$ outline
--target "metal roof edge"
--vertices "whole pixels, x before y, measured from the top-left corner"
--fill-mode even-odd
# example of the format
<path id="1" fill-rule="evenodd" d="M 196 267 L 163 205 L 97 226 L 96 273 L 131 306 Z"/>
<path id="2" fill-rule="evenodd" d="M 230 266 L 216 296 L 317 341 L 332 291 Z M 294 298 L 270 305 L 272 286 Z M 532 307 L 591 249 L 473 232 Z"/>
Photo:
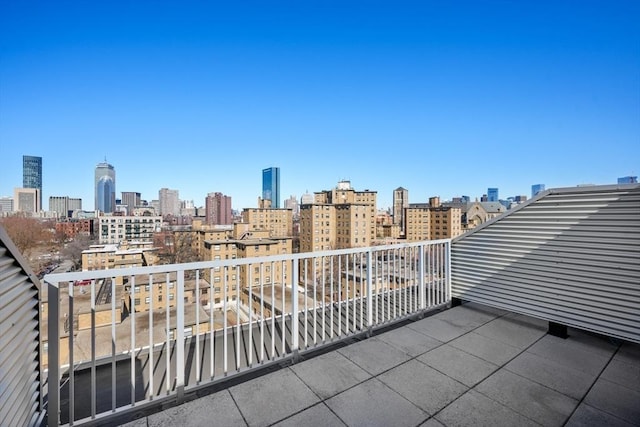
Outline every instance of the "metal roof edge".
<path id="1" fill-rule="evenodd" d="M 494 218 L 468 231 L 452 240 L 452 244 L 480 231 L 494 223 L 499 221 L 538 201 L 551 195 L 556 195 L 604 192 L 621 191 L 619 190 L 627 191 L 640 190 L 640 184 L 632 184 L 593 185 L 586 186 L 562 187 L 548 189 L 539 193 L 534 197 Z"/>

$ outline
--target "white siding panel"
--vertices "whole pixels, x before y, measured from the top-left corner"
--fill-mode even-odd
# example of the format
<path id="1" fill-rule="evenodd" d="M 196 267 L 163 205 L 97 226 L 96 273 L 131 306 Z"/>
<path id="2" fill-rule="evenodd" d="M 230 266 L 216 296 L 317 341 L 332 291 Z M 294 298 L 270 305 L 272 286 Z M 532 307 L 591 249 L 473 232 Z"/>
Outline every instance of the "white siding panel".
<path id="1" fill-rule="evenodd" d="M 477 302 L 563 324 L 640 343 L 640 185 L 629 185 L 583 187 L 549 190 L 538 197 L 454 240 L 452 244 L 452 297 Z"/>
<path id="2" fill-rule="evenodd" d="M 15 247 L 6 234 L 5 230 L 0 227 L 0 426 L 35 426 L 41 423 L 43 416 L 41 409 L 41 378 L 39 360 L 40 339 L 39 324 L 39 295 L 38 284 L 34 283 L 34 277 Z"/>

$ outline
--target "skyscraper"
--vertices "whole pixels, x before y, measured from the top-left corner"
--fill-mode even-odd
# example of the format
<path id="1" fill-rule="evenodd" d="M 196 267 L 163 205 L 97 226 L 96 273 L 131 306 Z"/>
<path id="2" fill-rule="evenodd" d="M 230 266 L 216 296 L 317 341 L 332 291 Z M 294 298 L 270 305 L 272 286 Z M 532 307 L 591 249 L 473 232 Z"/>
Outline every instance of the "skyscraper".
<path id="1" fill-rule="evenodd" d="M 38 200 L 37 203 L 38 209 L 42 209 L 42 157 L 23 155 L 23 188 L 30 188 L 38 190 L 37 195 Z"/>
<path id="2" fill-rule="evenodd" d="M 115 170 L 113 166 L 105 161 L 97 165 L 95 171 L 95 210 L 105 213 L 113 213 L 115 210 L 116 201 L 115 203 L 116 185 Z"/>
<path id="3" fill-rule="evenodd" d="M 531 188 L 531 196 L 532 198 L 538 194 L 539 193 L 545 190 L 545 184 L 533 184 Z"/>
<path id="4" fill-rule="evenodd" d="M 271 167 L 262 170 L 262 199 L 269 200 L 271 201 L 271 208 L 280 208 L 280 171 L 278 167 Z"/>
<path id="5" fill-rule="evenodd" d="M 487 195 L 487 201 L 492 202 L 498 202 L 499 200 L 498 188 L 488 188 Z"/>
<path id="6" fill-rule="evenodd" d="M 393 195 L 393 224 L 400 225 L 401 234 L 403 234 L 405 229 L 405 210 L 409 205 L 408 190 L 402 187 L 398 187 L 400 188 L 395 189 Z"/>

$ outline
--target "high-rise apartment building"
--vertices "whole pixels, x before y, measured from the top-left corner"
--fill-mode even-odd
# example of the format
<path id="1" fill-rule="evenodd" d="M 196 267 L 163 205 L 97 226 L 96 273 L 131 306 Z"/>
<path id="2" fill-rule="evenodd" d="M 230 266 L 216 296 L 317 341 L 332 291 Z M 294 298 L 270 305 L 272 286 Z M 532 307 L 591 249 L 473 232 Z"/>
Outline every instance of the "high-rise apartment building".
<path id="1" fill-rule="evenodd" d="M 206 223 L 209 225 L 231 225 L 233 222 L 231 201 L 231 197 L 218 192 L 213 193 L 209 193 L 205 200 L 205 209 Z"/>
<path id="2" fill-rule="evenodd" d="M 638 181 L 637 176 L 624 176 L 626 177 L 621 177 L 617 179 L 618 184 L 629 184 L 638 183 Z"/>
<path id="3" fill-rule="evenodd" d="M 58 218 L 63 218 L 72 217 L 69 213 L 77 210 L 82 210 L 82 200 L 79 198 L 71 198 L 67 196 L 49 196 L 49 211 L 56 213 Z"/>
<path id="4" fill-rule="evenodd" d="M 405 226 L 405 220 L 404 218 L 405 210 L 409 205 L 408 190 L 402 187 L 396 188 L 393 193 L 393 224 L 400 226 L 400 232 L 402 236 L 404 234 Z"/>
<path id="5" fill-rule="evenodd" d="M 269 200 L 271 201 L 271 208 L 280 208 L 280 167 L 271 167 L 262 170 L 262 199 Z"/>
<path id="6" fill-rule="evenodd" d="M 122 205 L 127 205 L 127 214 L 131 216 L 135 208 L 141 206 L 141 192 L 121 192 L 121 201 Z"/>
<path id="7" fill-rule="evenodd" d="M 242 213 L 242 222 L 249 225 L 249 231 L 268 231 L 269 238 L 284 237 L 291 237 L 293 234 L 293 215 L 291 209 L 276 209 L 265 207 L 257 208 L 245 208 Z"/>
<path id="8" fill-rule="evenodd" d="M 542 191 L 545 191 L 545 184 L 535 184 L 531 186 L 531 196 L 532 198 Z"/>
<path id="9" fill-rule="evenodd" d="M 95 210 L 105 213 L 111 213 L 115 212 L 116 202 L 116 183 L 115 170 L 113 166 L 105 161 L 98 164 L 95 170 Z"/>
<path id="10" fill-rule="evenodd" d="M 23 188 L 38 189 L 38 203 L 37 201 L 38 211 L 42 208 L 42 157 L 23 155 Z"/>
<path id="11" fill-rule="evenodd" d="M 159 212 L 161 216 L 169 215 L 178 216 L 180 215 L 180 208 L 179 191 L 166 188 L 159 189 Z"/>
<path id="12" fill-rule="evenodd" d="M 492 202 L 498 202 L 499 200 L 499 189 L 497 188 L 488 188 L 487 193 L 487 201 Z"/>
<path id="13" fill-rule="evenodd" d="M 360 191 L 353 190 L 349 181 L 342 181 L 332 190 L 314 193 L 314 202 L 310 204 L 303 204 L 300 208 L 300 252 L 308 252 L 346 248 L 370 246 L 372 241 L 376 239 L 376 226 L 377 192 L 368 190 Z"/>
<path id="14" fill-rule="evenodd" d="M 284 208 L 287 209 L 291 209 L 294 217 L 297 217 L 299 214 L 299 204 L 297 199 L 296 196 L 292 195 L 291 194 L 290 198 L 285 200 L 284 203 Z"/>

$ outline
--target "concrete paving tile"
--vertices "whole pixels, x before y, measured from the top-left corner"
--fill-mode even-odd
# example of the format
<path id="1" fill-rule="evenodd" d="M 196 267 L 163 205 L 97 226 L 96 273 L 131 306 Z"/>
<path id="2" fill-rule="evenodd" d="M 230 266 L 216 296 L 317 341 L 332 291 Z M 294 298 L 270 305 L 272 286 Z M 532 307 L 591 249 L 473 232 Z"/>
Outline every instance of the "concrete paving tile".
<path id="1" fill-rule="evenodd" d="M 344 427 L 345 425 L 324 403 L 320 403 L 286 419 L 273 425 L 273 427 L 297 427 L 301 426 L 310 427 Z"/>
<path id="2" fill-rule="evenodd" d="M 405 327 L 393 330 L 392 330 L 379 335 L 376 338 L 401 350 L 411 356 L 414 357 L 424 353 L 442 344 L 442 342 L 426 335 L 409 328 Z"/>
<path id="3" fill-rule="evenodd" d="M 303 410 L 319 402 L 319 398 L 289 369 L 282 369 L 263 376 L 256 378 L 232 387 L 229 390 L 245 419 L 250 426 L 263 426 L 271 424 Z"/>
<path id="4" fill-rule="evenodd" d="M 504 316 L 507 318 L 518 320 L 520 322 L 542 330 L 548 330 L 548 321 L 541 319 L 517 313 L 509 313 Z"/>
<path id="5" fill-rule="evenodd" d="M 465 304 L 442 312 L 441 312 L 431 317 L 433 318 L 446 321 L 456 326 L 473 329 L 486 323 L 494 319 L 498 316 L 476 306 Z"/>
<path id="6" fill-rule="evenodd" d="M 640 365 L 640 344 L 636 343 L 627 342 L 623 342 L 621 345 L 619 350 L 614 357 L 615 358 L 630 364 L 636 365 Z"/>
<path id="7" fill-rule="evenodd" d="M 445 427 L 445 426 L 434 418 L 431 418 L 419 426 L 420 427 Z"/>
<path id="8" fill-rule="evenodd" d="M 407 325 L 406 327 L 410 328 L 418 332 L 425 334 L 442 342 L 448 342 L 472 330 L 475 327 L 469 326 L 461 326 L 455 325 L 445 320 L 432 317 L 429 317 Z"/>
<path id="9" fill-rule="evenodd" d="M 465 302 L 462 307 L 477 309 L 475 310 L 486 312 L 484 313 L 490 314 L 496 317 L 504 316 L 510 312 L 499 308 L 489 306 L 473 302 Z"/>
<path id="10" fill-rule="evenodd" d="M 148 417 L 148 427 L 174 426 L 178 425 L 188 427 L 197 427 L 210 424 L 215 421 L 216 424 L 228 426 L 247 426 L 231 396 L 226 389 L 217 393 L 205 396 L 165 410 L 161 412 L 153 414 Z"/>
<path id="11" fill-rule="evenodd" d="M 470 332 L 448 343 L 450 345 L 492 363 L 501 366 L 510 360 L 523 350 L 514 347 L 491 338 L 480 335 L 474 332 Z"/>
<path id="12" fill-rule="evenodd" d="M 600 378 L 596 382 L 585 398 L 584 402 L 594 407 L 631 423 L 640 425 L 640 392 L 635 391 L 607 380 Z"/>
<path id="13" fill-rule="evenodd" d="M 498 369 L 498 366 L 446 344 L 418 357 L 417 360 L 426 364 L 454 379 L 470 387 L 478 383 Z"/>
<path id="14" fill-rule="evenodd" d="M 634 364 L 628 363 L 621 358 L 614 358 L 607 366 L 601 376 L 602 378 L 631 389 L 637 392 L 640 392 L 640 364 Z"/>
<path id="15" fill-rule="evenodd" d="M 543 425 L 561 425 L 569 418 L 579 401 L 506 370 L 502 369 L 478 385 L 475 390 L 497 401 L 519 413 Z"/>
<path id="16" fill-rule="evenodd" d="M 468 390 L 468 387 L 460 383 L 424 364 L 416 360 L 411 360 L 380 375 L 378 379 L 407 399 L 422 409 L 430 415 L 434 414 L 443 408 Z"/>
<path id="17" fill-rule="evenodd" d="M 349 426 L 361 426 L 365 427 L 378 426 L 392 426 L 397 427 L 418 425 L 429 417 L 426 413 L 398 394 L 378 379 L 373 378 L 325 401 L 326 405 L 333 411 Z"/>
<path id="18" fill-rule="evenodd" d="M 546 334 L 546 330 L 532 325 L 529 323 L 517 318 L 500 317 L 485 324 L 474 330 L 475 333 L 491 338 L 511 346 L 523 349 L 529 346 Z"/>
<path id="19" fill-rule="evenodd" d="M 578 400 L 583 398 L 597 378 L 596 374 L 590 374 L 558 363 L 528 352 L 524 352 L 507 364 L 504 368 L 510 371 Z"/>
<path id="20" fill-rule="evenodd" d="M 377 375 L 383 372 L 409 360 L 410 356 L 398 349 L 376 338 L 370 338 L 365 340 L 340 349 L 337 351 L 368 372 L 373 375 Z"/>
<path id="21" fill-rule="evenodd" d="M 290 368 L 310 389 L 323 399 L 331 397 L 367 379 L 371 378 L 371 375 L 357 365 L 339 352 L 334 351 L 313 358 L 309 360 L 293 365 Z"/>
<path id="22" fill-rule="evenodd" d="M 119 424 L 120 427 L 147 427 L 147 419 L 148 418 L 144 417 L 139 419 L 128 422 L 124 424 Z"/>
<path id="23" fill-rule="evenodd" d="M 470 390 L 435 416 L 435 419 L 447 426 L 493 427 L 534 426 L 539 426 L 535 422 L 521 415 L 509 408 L 473 390 Z"/>
<path id="24" fill-rule="evenodd" d="M 527 352 L 535 354 L 563 365 L 584 371 L 591 374 L 599 374 L 606 365 L 618 347 L 597 337 L 576 331 L 571 331 L 570 338 L 564 339 L 550 335 L 546 335 L 530 347 Z"/>
<path id="25" fill-rule="evenodd" d="M 596 426 L 619 427 L 630 427 L 634 425 L 584 403 L 581 403 L 565 425 L 565 427 L 589 427 Z"/>

